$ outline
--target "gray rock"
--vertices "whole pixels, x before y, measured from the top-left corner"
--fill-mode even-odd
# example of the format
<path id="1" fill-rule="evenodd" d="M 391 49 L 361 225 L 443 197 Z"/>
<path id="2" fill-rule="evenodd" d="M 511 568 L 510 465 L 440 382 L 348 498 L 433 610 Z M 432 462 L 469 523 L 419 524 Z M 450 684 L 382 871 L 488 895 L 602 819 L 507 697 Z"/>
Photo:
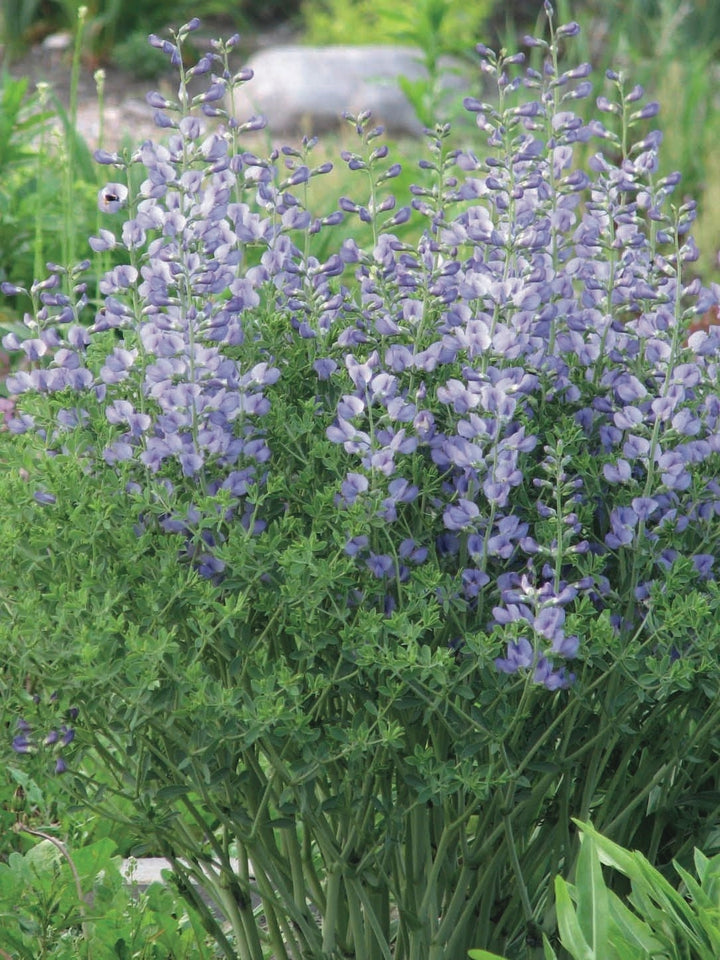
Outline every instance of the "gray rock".
<path id="1" fill-rule="evenodd" d="M 253 69 L 254 77 L 242 87 L 236 97 L 235 111 L 238 120 L 243 121 L 254 115 L 264 115 L 271 134 L 314 134 L 338 127 L 345 111 L 355 115 L 364 110 L 371 110 L 374 122 L 383 124 L 390 133 L 418 135 L 423 129 L 398 83 L 399 75 L 415 81 L 426 73 L 418 50 L 400 46 L 337 46 L 318 47 L 295 45 L 282 45 L 259 51 L 245 64 Z M 457 78 L 448 68 L 445 86 L 457 86 Z"/>
<path id="2" fill-rule="evenodd" d="M 47 35 L 43 40 L 40 47 L 43 51 L 52 55 L 58 54 L 62 54 L 70 50 L 73 44 L 73 36 L 68 30 Z"/>

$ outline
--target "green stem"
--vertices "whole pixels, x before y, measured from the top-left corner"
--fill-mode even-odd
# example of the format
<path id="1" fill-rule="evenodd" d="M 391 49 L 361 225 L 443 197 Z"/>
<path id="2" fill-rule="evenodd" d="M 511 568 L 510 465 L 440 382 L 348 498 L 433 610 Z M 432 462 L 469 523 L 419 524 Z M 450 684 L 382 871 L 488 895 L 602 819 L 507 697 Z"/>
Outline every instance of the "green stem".
<path id="1" fill-rule="evenodd" d="M 42 277 L 45 269 L 44 242 L 44 229 L 46 218 L 46 210 L 41 190 L 38 188 L 35 198 L 34 225 L 34 241 L 33 245 L 34 259 L 33 276 L 37 278 Z M 46 146 L 45 125 L 42 126 L 40 134 L 40 140 L 36 155 L 36 178 L 38 186 L 45 182 L 45 166 L 48 161 Z M 49 93 L 49 86 L 45 81 L 37 84 L 39 107 L 43 113 L 47 108 Z"/>
<path id="2" fill-rule="evenodd" d="M 163 851 L 163 855 L 171 865 L 174 875 L 180 882 L 180 891 L 182 896 L 191 903 L 198 914 L 204 927 L 228 960 L 238 960 L 237 954 L 224 932 L 221 925 L 205 902 L 196 886 L 192 883 L 191 876 L 174 853 L 166 840 Z"/>
<path id="3" fill-rule="evenodd" d="M 393 960 L 388 943 L 385 939 L 380 925 L 368 897 L 367 893 L 358 879 L 345 877 L 345 884 L 349 894 L 348 898 L 355 914 L 354 932 L 356 956 L 358 956 L 358 946 L 364 943 L 362 916 L 370 927 L 374 936 L 380 956 L 385 960 Z M 362 914 L 359 912 L 362 905 Z"/>
<path id="4" fill-rule="evenodd" d="M 65 141 L 65 192 L 63 246 L 64 264 L 69 270 L 76 260 L 76 219 L 73 200 L 75 167 L 75 139 L 77 135 L 77 114 L 79 74 L 85 23 L 88 9 L 85 5 L 78 7 L 71 68 L 69 99 L 69 127 L 66 132 Z"/>
<path id="5" fill-rule="evenodd" d="M 511 819 L 507 811 L 503 816 L 503 825 L 511 864 L 518 888 L 526 922 L 531 922 L 533 918 L 533 912 L 518 855 Z M 515 785 L 512 781 L 508 786 L 504 807 L 506 811 L 510 810 L 514 800 Z M 501 752 L 508 771 L 512 777 L 513 773 L 504 745 L 502 745 Z"/>

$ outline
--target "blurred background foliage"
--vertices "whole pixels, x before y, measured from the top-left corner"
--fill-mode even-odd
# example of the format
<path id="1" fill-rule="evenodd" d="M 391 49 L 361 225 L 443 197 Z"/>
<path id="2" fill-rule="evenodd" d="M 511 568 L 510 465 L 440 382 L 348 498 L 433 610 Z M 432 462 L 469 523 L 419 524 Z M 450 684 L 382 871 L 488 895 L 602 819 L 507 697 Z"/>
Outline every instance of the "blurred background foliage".
<path id="1" fill-rule="evenodd" d="M 418 20 L 434 22 L 437 28 L 435 43 L 447 54 L 467 55 L 472 49 L 472 44 L 468 45 L 468 38 L 481 38 L 497 4 L 496 0 L 475 0 L 471 3 L 461 0 L 305 0 L 302 9 L 302 19 L 305 36 L 310 43 L 356 43 L 363 44 L 386 43 L 416 43 L 415 26 Z"/>

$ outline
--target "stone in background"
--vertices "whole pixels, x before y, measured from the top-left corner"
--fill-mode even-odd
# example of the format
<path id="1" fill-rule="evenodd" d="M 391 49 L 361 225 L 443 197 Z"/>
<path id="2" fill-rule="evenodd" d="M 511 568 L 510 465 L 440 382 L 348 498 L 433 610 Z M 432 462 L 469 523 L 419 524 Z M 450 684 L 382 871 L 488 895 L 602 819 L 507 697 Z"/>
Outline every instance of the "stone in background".
<path id="1" fill-rule="evenodd" d="M 415 81 L 426 74 L 419 51 L 403 46 L 338 46 L 316 47 L 296 45 L 279 45 L 262 50 L 250 57 L 246 65 L 254 70 L 254 76 L 236 95 L 235 111 L 238 120 L 243 121 L 254 115 L 265 116 L 271 135 L 320 133 L 339 127 L 344 111 L 355 114 L 367 109 L 372 112 L 374 122 L 383 124 L 390 134 L 415 136 L 422 133 L 422 127 L 398 83 L 399 75 Z M 454 64 L 446 63 L 442 86 L 449 91 L 468 92 L 467 83 L 452 68 Z"/>

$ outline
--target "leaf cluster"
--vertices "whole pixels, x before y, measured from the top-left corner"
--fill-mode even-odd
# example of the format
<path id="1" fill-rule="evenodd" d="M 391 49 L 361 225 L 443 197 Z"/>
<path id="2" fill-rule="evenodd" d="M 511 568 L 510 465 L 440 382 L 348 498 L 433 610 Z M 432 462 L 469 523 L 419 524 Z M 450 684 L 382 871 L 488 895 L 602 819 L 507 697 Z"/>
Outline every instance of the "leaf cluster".
<path id="1" fill-rule="evenodd" d="M 681 883 L 676 887 L 638 851 L 631 851 L 609 840 L 590 824 L 576 821 L 582 840 L 572 884 L 560 876 L 555 878 L 555 893 L 560 943 L 572 960 L 650 960 L 657 957 L 673 960 L 713 960 L 720 948 L 720 908 L 719 903 L 720 859 L 717 855 L 709 858 L 697 848 L 693 851 L 694 875 L 674 860 L 673 865 Z M 603 865 L 628 880 L 630 891 L 620 896 L 608 886 Z M 503 960 L 496 954 L 476 949 L 469 951 L 470 960 Z M 544 937 L 543 955 L 546 960 L 557 960 L 557 954 L 548 938 Z"/>

